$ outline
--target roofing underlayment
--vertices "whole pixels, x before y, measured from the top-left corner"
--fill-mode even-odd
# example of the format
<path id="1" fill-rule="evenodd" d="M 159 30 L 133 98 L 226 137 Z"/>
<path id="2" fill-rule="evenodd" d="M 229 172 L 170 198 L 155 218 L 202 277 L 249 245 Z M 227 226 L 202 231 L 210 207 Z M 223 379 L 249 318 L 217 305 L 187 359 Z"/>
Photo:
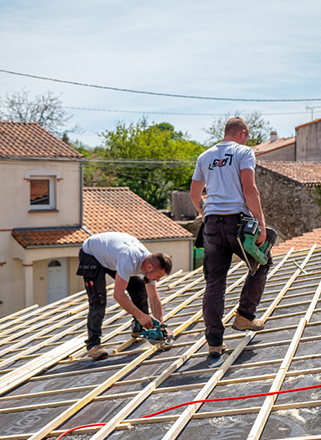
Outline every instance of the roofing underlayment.
<path id="1" fill-rule="evenodd" d="M 103 344 L 111 354 L 106 360 L 94 361 L 87 358 L 84 343 L 86 332 L 87 299 L 84 291 L 42 308 L 34 306 L 1 319 L 0 361 L 0 439 L 41 439 L 47 436 L 56 437 L 73 427 L 101 423 L 106 425 L 71 432 L 65 439 L 169 440 L 178 438 L 184 440 L 279 439 L 321 439 L 321 388 L 310 389 L 270 396 L 260 396 L 248 399 L 201 403 L 180 407 L 154 417 L 142 419 L 141 417 L 188 401 L 242 396 L 309 387 L 321 384 L 321 248 L 313 247 L 304 251 L 293 251 L 274 257 L 274 267 L 270 270 L 264 294 L 257 313 L 265 322 L 265 330 L 258 332 L 237 332 L 231 327 L 242 284 L 247 273 L 244 263 L 234 263 L 229 271 L 225 307 L 225 339 L 228 349 L 217 364 L 211 365 L 207 357 L 201 306 L 205 283 L 201 268 L 189 273 L 178 272 L 160 281 L 157 286 L 163 303 L 165 321 L 175 335 L 175 341 L 169 348 L 130 338 L 131 317 L 112 299 L 113 286 L 108 286 L 108 300 L 103 330 Z"/>

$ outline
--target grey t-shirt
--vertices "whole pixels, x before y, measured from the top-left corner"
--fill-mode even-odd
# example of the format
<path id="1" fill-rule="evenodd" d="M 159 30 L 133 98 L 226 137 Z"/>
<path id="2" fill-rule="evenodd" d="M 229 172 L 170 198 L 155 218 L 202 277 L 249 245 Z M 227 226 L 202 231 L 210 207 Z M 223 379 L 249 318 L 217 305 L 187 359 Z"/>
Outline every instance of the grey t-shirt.
<path id="1" fill-rule="evenodd" d="M 95 257 L 103 267 L 116 271 L 120 277 L 126 281 L 129 281 L 130 276 L 141 273 L 141 266 L 146 257 L 152 253 L 136 238 L 126 233 L 111 232 L 95 234 L 84 241 L 82 248 L 84 252 Z M 150 284 L 155 284 L 155 282 L 151 282 Z"/>
<path id="2" fill-rule="evenodd" d="M 240 177 L 240 170 L 245 169 L 250 169 L 255 173 L 255 156 L 253 150 L 249 147 L 232 142 L 222 142 L 210 148 L 199 156 L 192 179 L 198 181 L 204 181 L 206 184 L 206 192 L 207 196 L 204 208 L 204 216 L 215 214 L 233 214 L 242 212 L 247 215 L 251 215 L 244 198 L 242 188 Z"/>

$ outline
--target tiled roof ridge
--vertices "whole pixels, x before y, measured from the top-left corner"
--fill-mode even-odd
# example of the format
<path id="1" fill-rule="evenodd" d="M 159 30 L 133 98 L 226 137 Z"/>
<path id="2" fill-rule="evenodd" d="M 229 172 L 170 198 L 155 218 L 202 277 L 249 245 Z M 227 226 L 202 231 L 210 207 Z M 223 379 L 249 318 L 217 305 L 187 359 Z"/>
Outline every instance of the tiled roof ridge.
<path id="1" fill-rule="evenodd" d="M 71 146 L 55 136 L 39 124 L 36 122 L 26 122 L 0 121 L 0 157 L 5 158 L 19 158 L 23 157 L 34 158 L 51 158 L 60 159 L 64 158 L 83 159 L 83 155 Z"/>
<path id="2" fill-rule="evenodd" d="M 312 125 L 321 121 L 321 118 L 317 119 L 316 119 L 312 121 L 310 121 L 306 123 L 296 126 L 295 129 L 296 130 L 302 127 L 309 126 L 307 125 Z"/>
<path id="3" fill-rule="evenodd" d="M 113 190 L 117 190 L 117 191 L 121 190 L 130 191 L 130 188 L 126 186 L 127 187 L 84 187 L 84 190 L 92 191 L 96 191 L 102 190 L 100 191 Z"/>
<path id="4" fill-rule="evenodd" d="M 282 254 L 288 252 L 293 246 L 295 251 L 302 250 L 311 248 L 313 244 L 317 244 L 317 246 L 321 246 L 321 228 L 317 228 L 312 231 L 304 233 L 300 236 L 294 237 L 290 239 L 285 241 L 274 248 L 272 248 L 272 253 L 275 255 Z"/>
<path id="5" fill-rule="evenodd" d="M 321 182 L 321 161 L 277 161 L 261 160 L 257 160 L 257 165 L 278 175 L 288 180 L 297 182 L 305 186 L 310 186 L 319 185 Z M 304 171 L 307 172 L 301 168 L 305 165 L 309 165 L 310 168 L 314 166 L 319 169 L 313 170 L 318 177 L 319 178 L 310 178 L 304 179 Z M 291 171 L 287 173 L 282 167 L 289 167 L 287 171 Z M 294 174 L 295 171 L 298 174 Z"/>

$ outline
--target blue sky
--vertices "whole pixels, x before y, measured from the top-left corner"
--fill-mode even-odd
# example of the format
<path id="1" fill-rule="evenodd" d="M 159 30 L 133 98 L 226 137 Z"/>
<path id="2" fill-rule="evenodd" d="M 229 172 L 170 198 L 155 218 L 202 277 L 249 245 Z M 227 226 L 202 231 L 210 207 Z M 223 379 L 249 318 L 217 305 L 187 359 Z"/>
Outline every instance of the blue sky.
<path id="1" fill-rule="evenodd" d="M 113 87 L 165 93 L 225 98 L 270 99 L 295 99 L 320 98 L 320 101 L 281 103 L 230 102 L 150 96 L 75 86 L 0 73 L 0 97 L 25 89 L 32 97 L 50 91 L 60 96 L 64 106 L 118 111 L 89 111 L 66 108 L 67 112 L 73 115 L 72 122 L 81 125 L 83 133 L 71 136 L 93 147 L 101 143 L 97 133 L 114 128 L 117 121 L 134 122 L 147 115 L 149 122 L 170 122 L 178 130 L 189 133 L 192 139 L 205 143 L 208 136 L 203 130 L 209 128 L 216 114 L 234 113 L 237 109 L 245 114 L 258 110 L 278 133 L 279 137 L 287 137 L 295 134 L 295 126 L 311 120 L 311 111 L 306 111 L 306 106 L 314 107 L 314 118 L 321 118 L 321 93 L 320 86 L 321 64 L 321 3 L 317 0 L 270 1 L 260 2 L 252 0 L 218 2 L 214 0 L 135 0 L 70 0 L 50 2 L 36 0 L 0 1 L 1 38 L 0 55 L 0 69 L 65 80 Z M 210 115 L 181 115 L 177 113 L 206 114 Z M 178 114 L 153 114 L 149 112 Z"/>

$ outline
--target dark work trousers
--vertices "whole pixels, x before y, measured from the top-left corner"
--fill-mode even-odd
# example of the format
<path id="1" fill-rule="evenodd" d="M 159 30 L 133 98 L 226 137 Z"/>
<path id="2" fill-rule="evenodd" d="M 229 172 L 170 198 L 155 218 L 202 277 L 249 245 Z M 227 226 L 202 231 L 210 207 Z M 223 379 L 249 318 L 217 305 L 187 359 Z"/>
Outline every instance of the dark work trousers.
<path id="1" fill-rule="evenodd" d="M 203 299 L 203 313 L 205 324 L 205 334 L 207 341 L 210 346 L 220 346 L 223 341 L 224 327 L 222 321 L 223 316 L 227 274 L 231 264 L 233 252 L 243 260 L 244 260 L 242 252 L 237 239 L 237 234 L 240 223 L 240 214 L 233 214 L 231 215 L 211 215 L 206 217 L 203 237 L 204 241 L 204 274 L 206 281 L 206 288 Z M 254 275 L 248 274 L 241 292 L 238 310 L 239 314 L 251 320 L 255 319 L 255 312 L 262 296 L 268 271 L 273 264 L 271 254 L 266 265 L 261 265 Z"/>
<path id="2" fill-rule="evenodd" d="M 88 338 L 85 342 L 88 350 L 96 345 L 100 345 L 100 340 L 102 332 L 102 324 L 105 313 L 106 303 L 106 273 L 115 279 L 116 275 L 116 271 L 111 270 L 102 266 L 96 258 L 86 253 L 81 249 L 79 253 L 79 266 L 77 274 L 83 276 L 86 291 L 88 296 L 89 308 L 88 316 L 87 320 Z M 147 292 L 143 278 L 139 276 L 132 276 L 129 280 L 127 290 L 132 301 L 141 311 L 148 314 L 148 305 Z"/>

